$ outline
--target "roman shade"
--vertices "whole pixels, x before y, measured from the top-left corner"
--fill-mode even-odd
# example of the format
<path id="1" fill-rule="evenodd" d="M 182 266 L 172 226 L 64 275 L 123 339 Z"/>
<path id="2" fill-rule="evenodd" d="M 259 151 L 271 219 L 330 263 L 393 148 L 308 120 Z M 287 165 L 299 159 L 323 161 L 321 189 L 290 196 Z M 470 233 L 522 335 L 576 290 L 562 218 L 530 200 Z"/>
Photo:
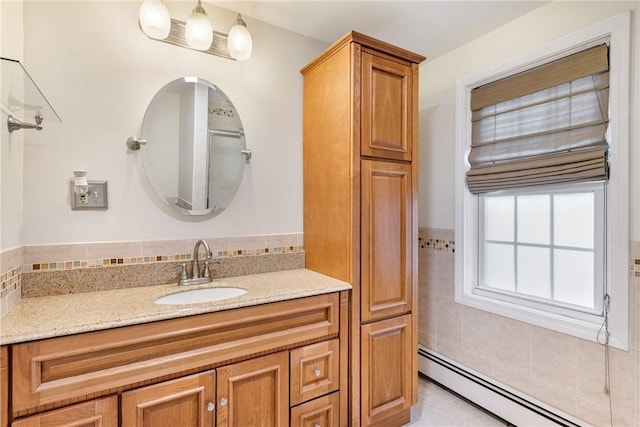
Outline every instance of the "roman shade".
<path id="1" fill-rule="evenodd" d="M 606 136 L 608 123 L 609 75 L 608 46 L 603 44 L 510 77 L 473 89 L 471 93 L 472 127 L 472 143 L 468 158 L 470 169 L 467 173 L 468 189 L 475 194 L 515 187 L 567 182 L 602 180 L 608 177 L 607 151 L 608 147 Z"/>

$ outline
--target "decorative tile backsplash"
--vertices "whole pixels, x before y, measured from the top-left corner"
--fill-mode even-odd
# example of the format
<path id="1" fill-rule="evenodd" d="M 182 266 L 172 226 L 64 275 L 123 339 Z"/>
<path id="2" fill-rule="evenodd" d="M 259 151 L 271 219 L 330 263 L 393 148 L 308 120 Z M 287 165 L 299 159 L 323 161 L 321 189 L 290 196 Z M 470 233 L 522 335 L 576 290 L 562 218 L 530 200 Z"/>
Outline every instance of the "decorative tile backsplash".
<path id="1" fill-rule="evenodd" d="M 149 279 L 165 281 L 177 274 L 176 263 L 191 261 L 195 239 L 184 240 L 132 242 L 97 243 L 27 246 L 1 252 L 0 275 L 0 317 L 20 302 L 21 297 L 31 297 L 70 292 L 82 292 L 114 287 L 130 287 Z M 216 273 L 229 276 L 304 267 L 303 233 L 219 238 L 206 238 L 214 258 L 221 262 L 214 267 Z M 204 252 L 201 248 L 199 257 L 204 258 Z"/>
<path id="2" fill-rule="evenodd" d="M 16 248 L 0 252 L 0 316 L 9 311 L 20 302 L 22 290 L 22 278 L 23 248 Z"/>
<path id="3" fill-rule="evenodd" d="M 180 254 L 165 255 L 130 257 L 114 257 L 83 260 L 61 261 L 45 261 L 34 263 L 24 264 L 24 272 L 51 271 L 68 270 L 88 268 L 110 267 L 126 265 L 133 265 L 163 262 L 188 261 L 192 259 L 192 253 L 182 253 Z M 245 256 L 302 252 L 304 247 L 296 245 L 270 248 L 250 249 L 241 249 L 212 252 L 213 258 L 225 258 Z M 199 257 L 202 258 L 202 252 Z"/>
<path id="4" fill-rule="evenodd" d="M 197 240 L 183 240 L 135 242 L 96 243 L 34 246 L 24 247 L 24 259 L 23 272 L 58 271 L 159 263 L 164 262 L 189 261 L 192 257 L 192 252 Z M 303 252 L 302 233 L 260 236 L 248 236 L 228 238 L 206 238 L 214 258 L 227 258 L 259 255 Z M 198 256 L 205 257 L 202 247 Z"/>
<path id="5" fill-rule="evenodd" d="M 0 289 L 0 299 L 7 297 L 9 293 L 18 289 L 20 285 L 21 281 L 22 269 L 21 267 L 16 267 L 0 275 L 0 280 L 1 284 Z"/>
<path id="6" fill-rule="evenodd" d="M 418 234 L 418 241 L 419 249 L 424 249 L 442 252 L 446 252 L 455 253 L 455 242 L 453 238 L 453 233 L 451 230 L 447 230 L 427 228 L 420 228 Z"/>
<path id="7" fill-rule="evenodd" d="M 640 278 L 640 242 L 636 241 L 632 241 L 630 247 L 630 255 L 631 259 L 630 268 L 630 275 L 633 277 Z"/>

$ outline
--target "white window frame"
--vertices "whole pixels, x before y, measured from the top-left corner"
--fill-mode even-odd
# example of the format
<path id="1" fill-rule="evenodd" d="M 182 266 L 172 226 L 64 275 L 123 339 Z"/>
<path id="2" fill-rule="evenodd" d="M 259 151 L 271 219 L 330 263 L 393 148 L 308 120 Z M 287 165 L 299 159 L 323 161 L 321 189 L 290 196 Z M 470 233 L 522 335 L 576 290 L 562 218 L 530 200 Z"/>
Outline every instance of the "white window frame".
<path id="1" fill-rule="evenodd" d="M 504 78 L 605 42 L 610 43 L 610 120 L 609 124 L 610 140 L 609 154 L 611 169 L 607 192 L 605 285 L 610 298 L 609 329 L 611 334 L 609 344 L 617 348 L 629 350 L 628 326 L 629 192 L 629 114 L 630 12 L 627 11 L 590 27 L 519 55 L 504 62 L 461 77 L 456 84 L 456 157 L 455 161 L 456 213 L 455 240 L 456 244 L 455 265 L 455 301 L 461 304 L 591 341 L 597 341 L 603 319 L 592 321 L 570 317 L 508 302 L 475 293 L 474 289 L 478 279 L 478 197 L 468 191 L 465 177 L 469 167 L 467 159 L 471 144 L 471 125 L 470 96 L 473 88 Z"/>

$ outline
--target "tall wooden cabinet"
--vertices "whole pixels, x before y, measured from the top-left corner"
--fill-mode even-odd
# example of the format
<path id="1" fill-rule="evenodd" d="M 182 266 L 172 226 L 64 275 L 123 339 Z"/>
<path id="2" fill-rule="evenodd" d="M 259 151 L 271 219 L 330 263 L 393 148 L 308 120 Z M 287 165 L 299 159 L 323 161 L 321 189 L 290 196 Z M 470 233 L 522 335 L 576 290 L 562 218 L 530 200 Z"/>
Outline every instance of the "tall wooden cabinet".
<path id="1" fill-rule="evenodd" d="M 400 425 L 410 420 L 410 406 L 417 401 L 417 143 L 418 65 L 425 57 L 355 32 L 350 32 L 301 70 L 304 77 L 304 231 L 307 268 L 351 283 L 353 287 L 350 317 L 350 425 Z"/>

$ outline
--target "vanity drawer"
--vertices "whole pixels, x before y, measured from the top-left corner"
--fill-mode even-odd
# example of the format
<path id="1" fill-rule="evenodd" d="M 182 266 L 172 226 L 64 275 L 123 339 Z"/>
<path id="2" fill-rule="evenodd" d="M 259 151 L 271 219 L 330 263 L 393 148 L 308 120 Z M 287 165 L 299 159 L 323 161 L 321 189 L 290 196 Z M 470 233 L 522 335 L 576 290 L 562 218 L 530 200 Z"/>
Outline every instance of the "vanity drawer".
<path id="1" fill-rule="evenodd" d="M 25 427 L 70 426 L 95 427 L 118 427 L 118 399 L 115 395 L 111 397 L 94 400 L 51 411 L 14 421 L 10 427 Z"/>
<path id="2" fill-rule="evenodd" d="M 306 346 L 290 351 L 290 405 L 293 406 L 339 389 L 339 339 L 332 340 Z"/>
<path id="3" fill-rule="evenodd" d="M 339 391 L 331 394 L 317 398 L 291 409 L 290 424 L 291 427 L 335 427 L 339 426 Z"/>

